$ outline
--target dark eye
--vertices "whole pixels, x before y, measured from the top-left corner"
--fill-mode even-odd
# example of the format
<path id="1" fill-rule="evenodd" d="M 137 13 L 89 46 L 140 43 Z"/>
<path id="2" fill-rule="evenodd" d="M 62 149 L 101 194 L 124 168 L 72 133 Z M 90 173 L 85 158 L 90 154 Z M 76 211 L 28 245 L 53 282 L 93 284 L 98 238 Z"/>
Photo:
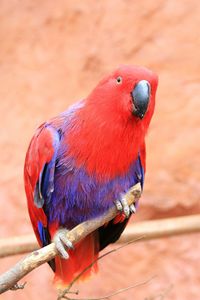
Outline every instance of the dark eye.
<path id="1" fill-rule="evenodd" d="M 116 83 L 119 84 L 123 83 L 122 82 L 122 77 L 120 76 L 119 75 L 116 79 Z"/>

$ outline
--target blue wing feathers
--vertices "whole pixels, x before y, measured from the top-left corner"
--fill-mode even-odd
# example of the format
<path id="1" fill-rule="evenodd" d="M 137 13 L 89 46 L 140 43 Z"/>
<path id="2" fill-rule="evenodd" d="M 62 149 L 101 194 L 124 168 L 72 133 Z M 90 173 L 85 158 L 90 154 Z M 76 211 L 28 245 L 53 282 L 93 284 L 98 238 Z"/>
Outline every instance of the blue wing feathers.
<path id="1" fill-rule="evenodd" d="M 47 237 L 45 232 L 45 228 L 42 223 L 43 222 L 38 221 L 38 229 L 40 237 L 40 239 L 42 243 L 43 246 L 47 245 L 48 243 Z"/>
<path id="2" fill-rule="evenodd" d="M 53 143 L 54 153 L 52 158 L 50 162 L 44 164 L 40 173 L 38 181 L 36 185 L 35 191 L 34 194 L 34 201 L 35 205 L 39 208 L 43 208 L 44 202 L 47 203 L 54 189 L 54 178 L 56 162 L 57 154 L 59 146 L 60 139 L 60 135 L 59 134 L 54 128 L 49 125 L 46 125 L 46 130 L 50 130 L 52 134 L 53 138 Z"/>

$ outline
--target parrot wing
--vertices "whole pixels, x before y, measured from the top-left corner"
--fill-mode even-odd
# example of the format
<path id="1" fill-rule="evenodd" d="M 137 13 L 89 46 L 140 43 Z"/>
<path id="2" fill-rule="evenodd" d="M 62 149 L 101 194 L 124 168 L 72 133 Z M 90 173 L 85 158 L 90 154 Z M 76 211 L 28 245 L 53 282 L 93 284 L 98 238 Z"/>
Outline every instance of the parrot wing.
<path id="1" fill-rule="evenodd" d="M 46 123 L 39 127 L 31 141 L 26 157 L 25 161 L 24 174 L 25 188 L 27 197 L 28 205 L 29 212 L 31 220 L 38 242 L 42 246 L 49 244 L 50 240 L 50 236 L 47 219 L 45 212 L 45 207 L 49 200 L 54 189 L 54 176 L 57 153 L 58 148 L 60 139 L 58 131 L 48 124 Z"/>

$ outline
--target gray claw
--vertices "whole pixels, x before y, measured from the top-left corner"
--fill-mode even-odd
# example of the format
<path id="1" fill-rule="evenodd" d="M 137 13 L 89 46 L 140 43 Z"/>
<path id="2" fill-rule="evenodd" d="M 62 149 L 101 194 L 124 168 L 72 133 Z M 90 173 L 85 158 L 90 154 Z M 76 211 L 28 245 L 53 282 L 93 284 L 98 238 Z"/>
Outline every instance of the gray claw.
<path id="1" fill-rule="evenodd" d="M 130 209 L 126 199 L 124 198 L 122 198 L 121 201 L 123 207 L 123 211 L 127 218 L 129 217 L 130 213 Z"/>
<path id="2" fill-rule="evenodd" d="M 136 211 L 135 205 L 133 204 L 129 206 L 127 201 L 125 197 L 123 197 L 122 195 L 121 200 L 119 200 L 115 201 L 115 203 L 117 210 L 118 210 L 124 213 L 127 218 L 130 216 L 130 213 L 135 213 Z"/>
<path id="3" fill-rule="evenodd" d="M 118 200 L 116 200 L 115 203 L 117 210 L 122 211 L 123 209 L 122 203 Z"/>
<path id="4" fill-rule="evenodd" d="M 66 237 L 68 230 L 63 228 L 64 229 L 59 229 L 56 233 L 53 240 L 59 253 L 62 257 L 62 258 L 67 259 L 69 258 L 69 255 L 67 251 L 66 252 L 66 248 L 73 249 L 73 245 L 71 241 Z"/>
<path id="5" fill-rule="evenodd" d="M 131 204 L 130 207 L 131 214 L 132 213 L 136 213 L 136 209 L 135 204 Z"/>

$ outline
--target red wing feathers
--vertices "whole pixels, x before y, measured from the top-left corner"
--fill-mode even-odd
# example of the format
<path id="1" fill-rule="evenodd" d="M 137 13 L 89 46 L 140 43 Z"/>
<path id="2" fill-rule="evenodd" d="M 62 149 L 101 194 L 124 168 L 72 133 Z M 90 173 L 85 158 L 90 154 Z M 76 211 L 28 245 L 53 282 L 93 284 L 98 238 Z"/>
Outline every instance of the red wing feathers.
<path id="1" fill-rule="evenodd" d="M 47 218 L 43 209 L 44 199 L 42 192 L 42 181 L 44 182 L 45 177 L 43 175 L 48 176 L 48 180 L 46 188 L 47 192 L 49 189 L 49 182 L 54 181 L 50 177 L 54 176 L 54 172 L 55 164 L 56 153 L 58 146 L 59 139 L 57 131 L 51 127 L 45 124 L 39 127 L 31 141 L 26 157 L 25 162 L 24 173 L 25 189 L 27 197 L 29 213 L 34 230 L 40 245 L 43 245 L 44 243 L 42 236 L 42 227 L 47 227 Z M 50 164 L 51 169 L 49 170 L 49 174 L 44 174 L 44 167 Z"/>

